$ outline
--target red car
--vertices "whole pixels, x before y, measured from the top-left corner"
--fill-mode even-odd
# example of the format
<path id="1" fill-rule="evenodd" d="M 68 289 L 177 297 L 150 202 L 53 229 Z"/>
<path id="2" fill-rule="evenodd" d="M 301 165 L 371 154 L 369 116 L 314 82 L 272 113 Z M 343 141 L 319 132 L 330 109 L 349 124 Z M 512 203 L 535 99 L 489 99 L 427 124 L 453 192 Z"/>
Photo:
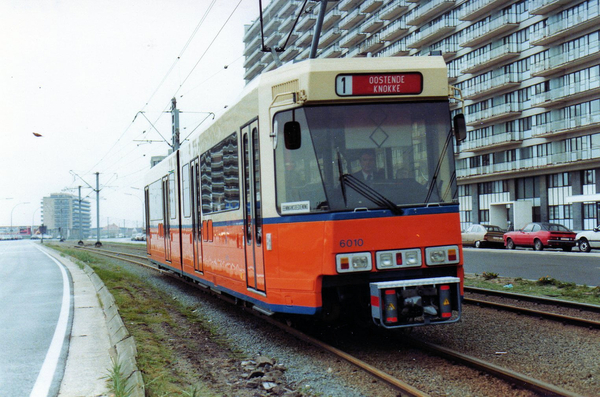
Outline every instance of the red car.
<path id="1" fill-rule="evenodd" d="M 576 233 L 570 230 L 566 227 L 560 224 L 541 222 L 528 223 L 522 230 L 508 232 L 503 235 L 504 244 L 507 249 L 513 249 L 517 246 L 532 247 L 535 251 L 540 251 L 546 248 L 560 248 L 569 253 L 576 244 Z"/>

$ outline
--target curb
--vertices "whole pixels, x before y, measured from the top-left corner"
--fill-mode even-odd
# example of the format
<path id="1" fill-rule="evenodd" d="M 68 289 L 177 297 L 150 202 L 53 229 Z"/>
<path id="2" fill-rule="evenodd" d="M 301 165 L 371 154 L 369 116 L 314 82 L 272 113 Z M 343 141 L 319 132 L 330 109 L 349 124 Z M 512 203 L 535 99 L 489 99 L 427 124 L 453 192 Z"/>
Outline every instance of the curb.
<path id="1" fill-rule="evenodd" d="M 108 330 L 111 347 L 109 351 L 112 360 L 121 364 L 122 373 L 127 383 L 127 388 L 130 392 L 131 397 L 145 397 L 145 389 L 143 379 L 136 362 L 137 350 L 133 336 L 130 335 L 121 318 L 114 298 L 108 290 L 100 278 L 89 265 L 85 264 L 83 271 L 87 274 L 95 288 L 103 310 Z"/>

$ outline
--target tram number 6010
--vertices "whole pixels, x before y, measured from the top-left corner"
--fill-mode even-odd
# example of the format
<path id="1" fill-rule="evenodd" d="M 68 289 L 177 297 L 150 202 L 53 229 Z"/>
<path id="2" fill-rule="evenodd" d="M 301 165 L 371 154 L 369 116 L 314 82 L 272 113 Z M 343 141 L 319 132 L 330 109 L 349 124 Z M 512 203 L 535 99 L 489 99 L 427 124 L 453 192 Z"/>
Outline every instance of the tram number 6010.
<path id="1" fill-rule="evenodd" d="M 361 247 L 365 244 L 364 243 L 363 239 L 347 239 L 343 240 L 340 240 L 338 245 L 342 248 Z"/>

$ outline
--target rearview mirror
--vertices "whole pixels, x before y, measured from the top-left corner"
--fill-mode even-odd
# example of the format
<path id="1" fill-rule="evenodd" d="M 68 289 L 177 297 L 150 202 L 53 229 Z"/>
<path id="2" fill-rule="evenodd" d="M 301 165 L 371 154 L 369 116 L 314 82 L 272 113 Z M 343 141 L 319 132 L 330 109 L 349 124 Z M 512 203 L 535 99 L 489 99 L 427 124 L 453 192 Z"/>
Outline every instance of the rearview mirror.
<path id="1" fill-rule="evenodd" d="M 301 130 L 300 123 L 296 121 L 289 121 L 284 124 L 284 136 L 285 148 L 288 150 L 298 150 L 301 146 Z"/>
<path id="2" fill-rule="evenodd" d="M 466 139 L 466 123 L 464 114 L 460 113 L 462 114 L 456 114 L 454 117 L 453 122 L 454 128 L 454 132 L 457 143 L 459 143 L 464 140 Z"/>

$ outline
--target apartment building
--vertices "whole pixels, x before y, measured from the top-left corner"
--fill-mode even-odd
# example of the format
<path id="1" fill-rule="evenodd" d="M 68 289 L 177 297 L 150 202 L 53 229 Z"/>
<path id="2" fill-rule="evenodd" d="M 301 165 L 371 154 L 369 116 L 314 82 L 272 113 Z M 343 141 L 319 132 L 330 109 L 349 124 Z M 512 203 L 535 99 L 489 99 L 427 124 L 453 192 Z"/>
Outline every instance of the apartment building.
<path id="1" fill-rule="evenodd" d="M 456 164 L 462 227 L 478 222 L 518 228 L 531 221 L 547 221 L 560 223 L 575 230 L 590 230 L 600 222 L 600 0 L 420 0 L 347 0 L 335 1 L 329 0 L 317 53 L 317 58 L 332 57 L 425 56 L 442 53 L 448 66 L 450 84 L 461 89 L 464 98 L 468 131 L 467 138 L 457 149 Z M 245 78 L 248 82 L 261 73 L 276 68 L 279 64 L 308 58 L 321 2 L 308 1 L 297 21 L 304 0 L 272 0 L 263 13 L 263 36 L 259 17 L 245 29 Z M 265 46 L 274 50 L 262 51 L 263 37 Z"/>
<path id="2" fill-rule="evenodd" d="M 42 222 L 47 228 L 47 233 L 55 237 L 60 237 L 66 239 L 70 238 L 74 239 L 85 238 L 90 234 L 91 222 L 91 218 L 90 205 L 89 201 L 83 199 L 79 201 L 78 197 L 68 194 L 60 193 L 56 193 L 42 199 Z"/>

